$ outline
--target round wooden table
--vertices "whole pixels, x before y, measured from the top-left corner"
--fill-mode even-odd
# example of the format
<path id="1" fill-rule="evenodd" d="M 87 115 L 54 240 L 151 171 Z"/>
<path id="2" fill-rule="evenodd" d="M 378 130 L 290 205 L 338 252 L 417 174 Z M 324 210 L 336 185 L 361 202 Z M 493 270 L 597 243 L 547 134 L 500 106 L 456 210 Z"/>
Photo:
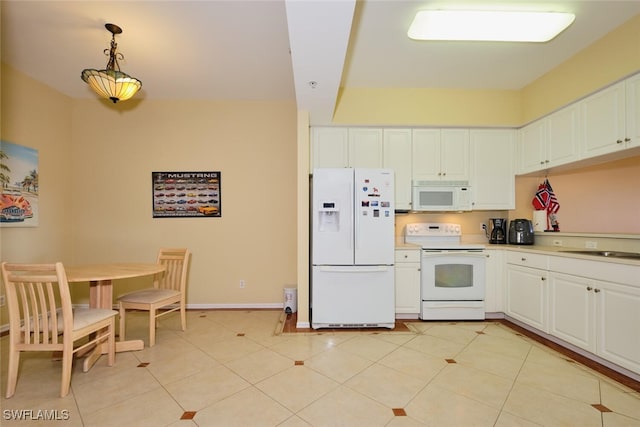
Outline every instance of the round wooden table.
<path id="1" fill-rule="evenodd" d="M 153 263 L 109 263 L 107 264 L 92 264 L 72 266 L 65 266 L 68 283 L 89 282 L 90 286 L 90 308 L 98 308 L 113 309 L 113 280 L 150 276 L 165 272 L 165 266 Z M 144 342 L 140 340 L 128 340 L 126 341 L 116 341 L 116 352 L 139 350 L 144 349 Z M 106 354 L 106 349 L 98 346 L 90 353 L 84 361 L 83 370 L 88 371 L 101 354 Z"/>

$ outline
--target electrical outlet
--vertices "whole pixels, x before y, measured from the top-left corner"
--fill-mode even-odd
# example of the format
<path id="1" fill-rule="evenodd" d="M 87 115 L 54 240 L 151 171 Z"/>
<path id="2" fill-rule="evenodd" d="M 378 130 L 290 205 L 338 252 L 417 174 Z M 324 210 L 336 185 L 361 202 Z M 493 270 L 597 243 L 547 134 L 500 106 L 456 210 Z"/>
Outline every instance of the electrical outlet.
<path id="1" fill-rule="evenodd" d="M 557 240 L 553 240 L 553 246 L 562 246 L 562 240 L 556 239 Z"/>
<path id="2" fill-rule="evenodd" d="M 480 226 L 480 231 L 486 231 L 487 229 L 487 224 L 485 223 L 481 223 Z"/>
<path id="3" fill-rule="evenodd" d="M 0 295 L 0 307 L 4 306 L 6 301 L 5 302 L 5 297 L 4 295 Z"/>
<path id="4" fill-rule="evenodd" d="M 239 287 L 241 288 L 245 288 L 245 280 L 241 279 L 239 282 Z"/>
<path id="5" fill-rule="evenodd" d="M 585 248 L 590 249 L 596 249 L 597 247 L 597 242 L 595 241 L 586 241 L 585 244 Z"/>

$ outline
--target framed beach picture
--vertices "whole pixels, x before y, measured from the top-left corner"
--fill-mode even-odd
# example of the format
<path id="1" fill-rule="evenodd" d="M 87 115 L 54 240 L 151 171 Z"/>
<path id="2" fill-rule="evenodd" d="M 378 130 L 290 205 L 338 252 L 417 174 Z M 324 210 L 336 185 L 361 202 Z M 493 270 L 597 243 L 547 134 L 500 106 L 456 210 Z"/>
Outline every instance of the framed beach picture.
<path id="1" fill-rule="evenodd" d="M 0 141 L 0 179 L 2 187 L 2 192 L 0 196 L 0 227 L 33 227 L 38 226 L 39 211 L 38 206 L 39 178 L 38 150 L 4 141 Z"/>
<path id="2" fill-rule="evenodd" d="M 152 206 L 154 218 L 172 218 L 183 217 L 214 218 L 222 216 L 221 205 L 221 172 L 152 172 Z"/>

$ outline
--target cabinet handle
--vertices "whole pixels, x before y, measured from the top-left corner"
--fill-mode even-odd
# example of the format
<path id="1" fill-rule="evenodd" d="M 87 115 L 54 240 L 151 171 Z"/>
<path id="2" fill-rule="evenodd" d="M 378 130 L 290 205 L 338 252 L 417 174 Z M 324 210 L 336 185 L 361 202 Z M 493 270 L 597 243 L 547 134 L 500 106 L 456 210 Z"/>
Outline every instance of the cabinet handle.
<path id="1" fill-rule="evenodd" d="M 546 281 L 546 277 L 541 277 L 542 282 L 543 281 Z"/>
<path id="2" fill-rule="evenodd" d="M 540 164 L 543 165 L 544 163 L 544 161 L 540 161 Z"/>
<path id="3" fill-rule="evenodd" d="M 620 139 L 619 138 L 616 142 L 617 144 L 621 144 L 623 141 Z"/>
<path id="4" fill-rule="evenodd" d="M 625 142 L 630 142 L 631 140 L 631 139 L 627 137 L 626 139 L 625 137 Z"/>
<path id="5" fill-rule="evenodd" d="M 526 260 L 527 259 L 523 257 L 522 256 L 521 261 L 525 262 Z"/>
<path id="6" fill-rule="evenodd" d="M 601 292 L 601 290 L 597 288 L 596 289 L 595 287 L 594 292 L 597 293 Z"/>
<path id="7" fill-rule="evenodd" d="M 439 171 L 438 176 L 442 176 L 442 173 L 440 172 Z"/>
<path id="8" fill-rule="evenodd" d="M 549 163 L 550 161 L 549 160 L 545 160 L 545 163 Z"/>
<path id="9" fill-rule="evenodd" d="M 589 286 L 585 289 L 588 291 L 594 290 L 593 289 L 593 288 Z"/>

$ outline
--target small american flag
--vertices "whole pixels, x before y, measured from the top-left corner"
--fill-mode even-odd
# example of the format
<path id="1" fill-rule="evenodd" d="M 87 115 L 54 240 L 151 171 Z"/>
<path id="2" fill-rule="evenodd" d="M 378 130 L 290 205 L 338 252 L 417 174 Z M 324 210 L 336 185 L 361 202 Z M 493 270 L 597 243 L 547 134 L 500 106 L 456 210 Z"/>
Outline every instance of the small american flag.
<path id="1" fill-rule="evenodd" d="M 554 214 L 558 212 L 560 208 L 560 205 L 558 200 L 548 180 L 545 180 L 545 186 L 548 192 L 549 196 L 549 198 L 547 204 L 547 210 L 548 214 Z"/>

